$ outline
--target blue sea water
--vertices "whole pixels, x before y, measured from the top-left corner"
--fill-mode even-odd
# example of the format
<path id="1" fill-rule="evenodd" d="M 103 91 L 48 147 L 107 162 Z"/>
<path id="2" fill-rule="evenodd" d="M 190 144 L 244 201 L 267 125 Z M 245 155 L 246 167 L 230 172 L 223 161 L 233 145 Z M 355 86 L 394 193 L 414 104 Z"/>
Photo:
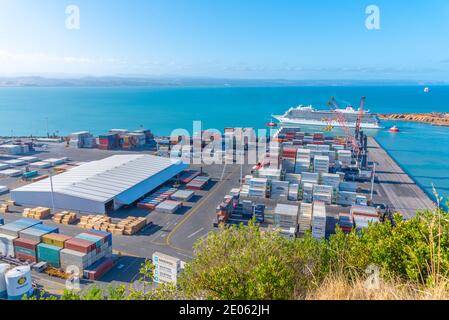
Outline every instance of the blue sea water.
<path id="1" fill-rule="evenodd" d="M 358 106 L 362 96 L 367 96 L 366 107 L 375 113 L 387 113 L 449 111 L 449 86 L 432 86 L 430 93 L 424 93 L 421 86 L 325 86 L 305 86 L 303 87 L 263 87 L 141 88 L 131 87 L 109 88 L 0 88 L 0 135 L 46 135 L 47 129 L 51 133 L 66 134 L 81 130 L 88 130 L 95 134 L 99 134 L 113 128 L 137 129 L 141 126 L 152 129 L 157 135 L 169 135 L 174 128 L 184 128 L 192 132 L 192 120 L 202 120 L 203 129 L 214 128 L 221 130 L 225 127 L 248 127 L 263 128 L 270 118 L 270 114 L 282 114 L 287 108 L 300 104 L 312 104 L 317 107 L 327 108 L 327 101 L 334 95 L 341 105 L 351 104 Z M 441 195 L 449 196 L 449 128 L 413 123 L 401 123 L 385 122 L 385 128 L 397 123 L 401 130 L 400 134 L 392 134 L 385 130 L 381 130 L 375 133 L 377 139 L 390 154 L 418 183 L 426 192 L 431 193 L 431 184 L 434 184 Z"/>

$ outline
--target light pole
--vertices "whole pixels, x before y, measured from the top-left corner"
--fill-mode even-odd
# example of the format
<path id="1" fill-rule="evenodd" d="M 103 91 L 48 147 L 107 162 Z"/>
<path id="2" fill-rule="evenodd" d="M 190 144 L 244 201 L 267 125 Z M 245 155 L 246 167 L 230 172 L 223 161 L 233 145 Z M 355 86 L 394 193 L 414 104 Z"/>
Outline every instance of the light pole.
<path id="1" fill-rule="evenodd" d="M 373 197 L 374 181 L 375 180 L 376 164 L 374 161 L 372 176 L 371 185 L 371 190 L 370 199 L 372 203 Z"/>
<path id="2" fill-rule="evenodd" d="M 51 200 L 53 213 L 55 213 L 55 209 L 54 194 L 53 182 L 52 177 L 52 173 L 53 169 L 50 169 L 48 170 L 50 183 L 51 191 Z"/>

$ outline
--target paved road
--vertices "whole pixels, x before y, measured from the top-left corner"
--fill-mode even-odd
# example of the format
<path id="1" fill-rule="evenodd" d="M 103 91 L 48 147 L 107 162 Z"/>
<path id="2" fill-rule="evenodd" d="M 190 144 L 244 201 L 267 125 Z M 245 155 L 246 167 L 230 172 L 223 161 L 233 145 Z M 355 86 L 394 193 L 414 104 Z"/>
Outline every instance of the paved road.
<path id="1" fill-rule="evenodd" d="M 228 165 L 225 169 L 224 177 L 222 181 L 219 180 L 222 173 L 221 166 L 216 168 L 221 170 L 215 170 L 215 174 L 212 178 L 218 182 L 208 193 L 179 223 L 166 238 L 165 244 L 179 251 L 193 253 L 193 244 L 199 239 L 207 235 L 213 228 L 213 224 L 216 219 L 216 206 L 223 200 L 224 196 L 228 194 L 231 189 L 239 186 L 240 172 L 240 165 Z M 250 166 L 243 166 L 243 175 L 249 173 L 251 167 Z"/>
<path id="2" fill-rule="evenodd" d="M 424 209 L 431 209 L 435 208 L 435 204 L 427 195 L 400 167 L 377 142 L 373 137 L 368 137 L 369 157 L 370 161 L 376 162 L 376 185 L 378 197 L 389 200 L 387 202 L 397 211 L 401 213 L 405 218 L 409 218 L 415 215 L 417 210 Z"/>

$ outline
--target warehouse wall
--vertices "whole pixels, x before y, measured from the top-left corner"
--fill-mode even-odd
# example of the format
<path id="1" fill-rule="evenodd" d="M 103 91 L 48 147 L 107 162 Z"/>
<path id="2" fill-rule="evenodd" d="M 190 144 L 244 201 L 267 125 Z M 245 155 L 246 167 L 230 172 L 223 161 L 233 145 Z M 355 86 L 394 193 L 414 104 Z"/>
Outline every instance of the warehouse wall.
<path id="1" fill-rule="evenodd" d="M 78 212 L 96 213 L 101 214 L 105 213 L 104 203 L 65 195 L 56 193 L 54 193 L 55 208 L 59 210 L 70 210 Z M 31 206 L 42 206 L 52 208 L 51 192 L 13 191 L 11 193 L 11 199 L 20 205 Z"/>

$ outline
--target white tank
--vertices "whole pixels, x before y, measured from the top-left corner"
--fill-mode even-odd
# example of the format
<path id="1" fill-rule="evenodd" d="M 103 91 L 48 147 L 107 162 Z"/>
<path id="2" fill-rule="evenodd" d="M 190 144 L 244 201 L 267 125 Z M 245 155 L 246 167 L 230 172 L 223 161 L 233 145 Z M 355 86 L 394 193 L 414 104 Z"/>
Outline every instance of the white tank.
<path id="1" fill-rule="evenodd" d="M 0 264 L 0 299 L 6 299 L 7 297 L 7 290 L 5 276 L 6 272 L 10 269 L 10 265 L 8 264 L 2 264 L 4 263 Z"/>
<path id="2" fill-rule="evenodd" d="M 32 282 L 30 266 L 20 266 L 12 269 L 6 272 L 5 276 L 8 298 L 10 300 L 21 300 L 24 295 L 30 296 L 32 293 Z"/>

